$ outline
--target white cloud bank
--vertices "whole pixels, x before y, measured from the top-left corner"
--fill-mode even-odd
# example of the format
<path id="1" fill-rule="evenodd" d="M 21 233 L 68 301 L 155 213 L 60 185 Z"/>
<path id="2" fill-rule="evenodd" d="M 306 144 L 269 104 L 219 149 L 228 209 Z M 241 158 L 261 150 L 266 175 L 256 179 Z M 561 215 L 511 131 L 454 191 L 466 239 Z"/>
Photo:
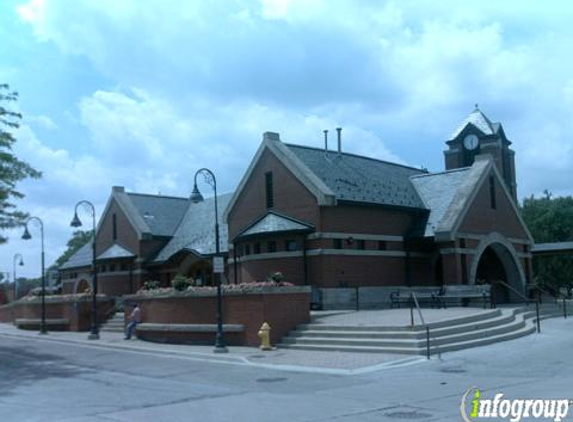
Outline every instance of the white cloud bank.
<path id="1" fill-rule="evenodd" d="M 16 12 L 41 42 L 56 45 L 63 55 L 86 58 L 96 70 L 113 83 L 77 100 L 76 116 L 85 131 L 83 154 L 73 154 L 64 146 L 50 149 L 36 138 L 30 128 L 23 128 L 19 150 L 24 158 L 46 171 L 45 181 L 25 185 L 29 196 L 24 204 L 57 220 L 79 199 L 93 199 L 101 210 L 112 185 L 124 185 L 131 190 L 187 196 L 195 169 L 207 165 L 217 172 L 222 190 L 232 190 L 259 143 L 263 131 L 278 131 L 286 142 L 322 146 L 322 130 L 343 126 L 344 150 L 441 170 L 443 141 L 477 102 L 492 120 L 501 120 L 517 153 L 519 193 L 523 196 L 549 189 L 556 194 L 573 194 L 569 181 L 573 175 L 573 78 L 573 57 L 565 53 L 573 43 L 573 30 L 569 25 L 573 12 L 573 4 L 543 4 L 542 9 L 522 2 L 400 2 L 271 0 L 230 2 L 103 0 L 75 2 L 72 8 L 65 0 L 33 0 L 19 4 Z M 63 222 L 58 242 L 65 245 Z"/>

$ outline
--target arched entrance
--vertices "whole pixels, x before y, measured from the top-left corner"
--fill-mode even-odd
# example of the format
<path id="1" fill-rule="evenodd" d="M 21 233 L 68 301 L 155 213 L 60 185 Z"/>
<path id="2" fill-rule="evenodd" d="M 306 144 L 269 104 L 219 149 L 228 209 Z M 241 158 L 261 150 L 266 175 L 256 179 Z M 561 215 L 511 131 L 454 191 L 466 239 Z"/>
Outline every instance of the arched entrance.
<path id="1" fill-rule="evenodd" d="M 199 257 L 194 254 L 189 254 L 179 265 L 178 273 L 194 279 L 198 285 L 206 285 L 204 286 L 214 285 L 213 272 L 211 262 L 210 260 Z"/>
<path id="2" fill-rule="evenodd" d="M 91 290 L 91 283 L 84 279 L 81 279 L 75 282 L 74 291 L 73 293 L 81 293 L 90 292 Z"/>
<path id="3" fill-rule="evenodd" d="M 492 284 L 492 294 L 496 303 L 519 302 L 523 300 L 516 292 L 525 296 L 525 277 L 524 272 L 513 245 L 502 236 L 496 233 L 488 236 L 480 242 L 473 259 L 470 274 L 470 279 L 474 283 L 485 283 Z M 500 283 L 494 283 L 499 280 L 510 286 L 510 288 Z"/>

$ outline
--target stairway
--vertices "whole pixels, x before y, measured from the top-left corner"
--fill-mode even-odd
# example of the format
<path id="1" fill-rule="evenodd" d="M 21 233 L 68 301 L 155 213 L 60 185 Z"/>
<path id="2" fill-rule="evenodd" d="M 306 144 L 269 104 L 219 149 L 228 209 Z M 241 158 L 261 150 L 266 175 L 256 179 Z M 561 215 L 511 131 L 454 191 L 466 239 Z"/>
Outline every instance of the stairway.
<path id="1" fill-rule="evenodd" d="M 105 323 L 100 326 L 100 332 L 116 332 L 124 333 L 124 312 L 116 312 L 112 318 L 108 319 Z"/>
<path id="2" fill-rule="evenodd" d="M 425 355 L 427 350 L 426 330 L 424 326 L 416 326 L 412 329 L 405 326 L 364 326 L 330 325 L 312 323 L 299 326 L 284 339 L 277 347 L 307 350 L 395 353 Z M 518 338 L 536 332 L 536 312 L 534 303 L 528 306 L 500 308 L 481 313 L 428 324 L 430 331 L 430 348 L 432 354 L 452 351 L 475 347 Z M 540 306 L 540 320 L 564 315 L 561 304 L 548 303 Z"/>

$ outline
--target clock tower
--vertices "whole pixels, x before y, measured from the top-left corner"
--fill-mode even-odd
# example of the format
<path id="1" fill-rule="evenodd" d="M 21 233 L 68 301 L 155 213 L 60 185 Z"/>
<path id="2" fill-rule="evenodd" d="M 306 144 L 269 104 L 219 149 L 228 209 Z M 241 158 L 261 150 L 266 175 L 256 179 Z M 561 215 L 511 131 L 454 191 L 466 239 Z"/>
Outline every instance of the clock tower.
<path id="1" fill-rule="evenodd" d="M 448 149 L 444 151 L 446 170 L 471 166 L 478 154 L 490 154 L 493 158 L 496 166 L 513 198 L 517 203 L 517 188 L 515 172 L 515 153 L 510 147 L 511 143 L 506 136 L 501 123 L 493 123 L 481 112 L 476 104 L 474 111 L 470 114 L 454 132 L 446 142 Z"/>

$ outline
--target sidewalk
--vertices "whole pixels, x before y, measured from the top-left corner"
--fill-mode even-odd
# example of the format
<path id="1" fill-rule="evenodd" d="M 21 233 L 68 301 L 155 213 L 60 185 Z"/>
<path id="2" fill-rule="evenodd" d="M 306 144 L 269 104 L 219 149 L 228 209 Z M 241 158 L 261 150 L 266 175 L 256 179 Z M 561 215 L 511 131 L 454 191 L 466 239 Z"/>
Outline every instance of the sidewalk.
<path id="1" fill-rule="evenodd" d="M 10 323 L 0 323 L 0 337 L 7 336 L 39 341 L 49 341 L 73 344 L 79 347 L 101 348 L 126 353 L 137 353 L 156 354 L 181 359 L 204 361 L 213 363 L 241 365 L 289 371 L 308 372 L 342 375 L 350 375 L 371 372 L 384 369 L 424 362 L 426 358 L 388 354 L 308 351 L 283 349 L 263 352 L 256 348 L 232 346 L 227 354 L 214 354 L 212 346 L 181 345 L 156 343 L 141 341 L 136 339 L 124 340 L 122 333 L 102 332 L 99 340 L 88 340 L 88 332 L 50 332 L 46 335 L 39 335 L 37 331 L 20 330 Z"/>

